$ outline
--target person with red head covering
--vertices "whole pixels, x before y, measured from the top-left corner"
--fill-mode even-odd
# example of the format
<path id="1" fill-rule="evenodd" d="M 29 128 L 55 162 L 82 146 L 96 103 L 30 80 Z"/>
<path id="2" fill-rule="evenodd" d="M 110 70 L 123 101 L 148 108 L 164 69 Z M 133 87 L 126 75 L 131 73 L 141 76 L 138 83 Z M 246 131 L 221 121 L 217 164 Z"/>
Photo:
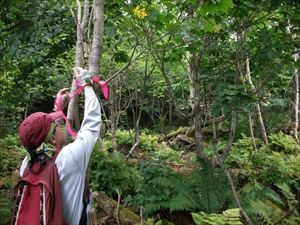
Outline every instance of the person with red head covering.
<path id="1" fill-rule="evenodd" d="M 19 134 L 22 144 L 30 154 L 23 160 L 20 171 L 21 178 L 27 170 L 32 166 L 35 161 L 42 160 L 46 157 L 50 157 L 55 154 L 55 164 L 60 183 L 61 194 L 63 213 L 64 218 L 67 224 L 72 225 L 76 225 L 80 223 L 82 213 L 85 209 L 83 194 L 85 190 L 86 172 L 93 148 L 99 136 L 101 123 L 101 114 L 99 102 L 91 84 L 91 74 L 86 70 L 76 66 L 74 70 L 77 79 L 84 87 L 85 102 L 84 109 L 84 117 L 79 131 L 75 140 L 71 143 L 66 145 L 64 132 L 58 122 L 63 116 L 62 112 L 56 112 L 48 114 L 41 112 L 34 113 L 27 117 L 21 124 L 19 128 Z M 66 101 L 69 99 L 65 89 L 61 93 Z M 88 218 L 85 224 L 91 223 Z"/>

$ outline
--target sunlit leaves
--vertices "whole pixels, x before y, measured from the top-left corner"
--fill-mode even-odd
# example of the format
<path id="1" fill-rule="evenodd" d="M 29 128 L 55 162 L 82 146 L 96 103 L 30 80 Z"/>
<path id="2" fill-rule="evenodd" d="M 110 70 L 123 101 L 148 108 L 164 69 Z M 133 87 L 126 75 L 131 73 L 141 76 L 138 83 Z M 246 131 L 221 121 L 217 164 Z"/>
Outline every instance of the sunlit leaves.
<path id="1" fill-rule="evenodd" d="M 228 11 L 228 10 L 234 6 L 232 0 L 208 0 L 210 1 L 205 1 L 205 2 L 201 7 L 199 14 L 203 16 L 204 15 L 208 13 L 214 15 L 219 13 L 223 13 Z"/>

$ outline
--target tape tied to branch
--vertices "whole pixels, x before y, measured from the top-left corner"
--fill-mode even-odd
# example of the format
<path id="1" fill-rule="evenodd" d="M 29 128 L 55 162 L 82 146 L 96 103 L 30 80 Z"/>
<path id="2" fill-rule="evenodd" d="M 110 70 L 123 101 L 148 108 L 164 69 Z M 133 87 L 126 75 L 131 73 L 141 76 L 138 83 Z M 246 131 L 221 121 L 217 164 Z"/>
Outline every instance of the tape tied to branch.
<path id="1" fill-rule="evenodd" d="M 65 120 L 66 124 L 66 129 L 69 134 L 75 139 L 77 135 L 76 134 L 72 129 L 69 120 L 65 114 L 64 113 L 62 107 L 63 99 L 63 95 L 59 93 L 58 93 L 56 97 L 55 104 L 55 108 L 62 113 L 63 119 Z M 99 76 L 93 76 L 92 79 L 93 83 L 95 83 L 99 85 L 101 87 L 103 95 L 106 101 L 109 97 L 108 87 L 106 82 L 101 80 Z M 72 94 L 70 94 L 70 99 L 73 98 L 79 94 L 83 91 L 84 87 L 76 78 L 73 82 L 79 88 Z"/>

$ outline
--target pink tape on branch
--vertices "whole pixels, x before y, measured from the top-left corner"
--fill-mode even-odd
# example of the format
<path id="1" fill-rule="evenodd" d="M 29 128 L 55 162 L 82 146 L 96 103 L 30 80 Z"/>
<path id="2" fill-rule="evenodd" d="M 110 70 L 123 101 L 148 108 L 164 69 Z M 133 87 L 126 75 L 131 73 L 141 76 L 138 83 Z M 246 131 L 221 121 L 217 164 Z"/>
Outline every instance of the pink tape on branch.
<path id="1" fill-rule="evenodd" d="M 106 100 L 108 100 L 109 96 L 107 84 L 105 81 L 101 81 L 99 76 L 94 76 L 92 79 L 92 81 L 99 84 L 99 85 L 102 89 L 103 95 Z"/>
<path id="2" fill-rule="evenodd" d="M 67 117 L 63 112 L 62 107 L 61 109 L 62 102 L 63 98 L 62 100 L 62 95 L 60 94 L 58 94 L 56 98 L 55 105 L 57 110 L 61 112 L 62 112 L 63 119 L 66 121 L 66 127 L 68 132 L 74 139 L 76 138 L 76 134 L 72 129 L 69 121 Z"/>
<path id="3" fill-rule="evenodd" d="M 63 99 L 61 94 L 57 94 L 57 96 L 55 102 L 55 106 L 57 110 L 62 112 L 63 118 L 66 122 L 66 127 L 69 134 L 75 139 L 77 135 L 76 134 L 72 129 L 68 118 L 67 117 L 63 112 L 62 108 L 61 107 Z M 102 90 L 104 98 L 107 100 L 108 100 L 109 96 L 108 87 L 106 82 L 105 81 L 101 81 L 99 76 L 94 76 L 92 79 L 93 82 L 98 83 Z M 74 97 L 83 91 L 84 87 L 76 78 L 73 82 L 77 87 L 78 85 L 78 89 L 72 94 L 70 94 L 70 98 L 72 98 Z"/>
<path id="4" fill-rule="evenodd" d="M 80 93 L 81 93 L 84 88 L 84 86 L 82 86 L 80 82 L 76 79 L 72 82 L 79 88 L 71 95 L 70 94 L 70 98 L 72 98 Z"/>

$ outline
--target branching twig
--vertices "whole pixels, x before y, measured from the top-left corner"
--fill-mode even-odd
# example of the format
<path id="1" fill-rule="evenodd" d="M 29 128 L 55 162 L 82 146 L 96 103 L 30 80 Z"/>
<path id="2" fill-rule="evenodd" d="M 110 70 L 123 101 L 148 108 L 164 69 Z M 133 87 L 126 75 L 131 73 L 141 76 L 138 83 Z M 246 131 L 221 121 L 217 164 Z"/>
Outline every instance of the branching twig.
<path id="1" fill-rule="evenodd" d="M 233 143 L 235 135 L 237 123 L 237 111 L 235 110 L 233 110 L 232 113 L 231 126 L 229 138 L 227 142 L 227 145 L 225 149 L 220 158 L 221 163 L 222 162 L 224 161 L 231 150 Z"/>
<path id="2" fill-rule="evenodd" d="M 217 139 L 216 132 L 215 128 L 216 130 L 215 123 L 213 126 L 214 132 L 213 139 L 213 148 L 215 151 L 216 159 L 218 164 L 224 172 L 228 180 L 230 186 L 236 203 L 243 216 L 246 220 L 248 225 L 252 225 L 253 223 L 252 221 L 244 209 L 241 204 L 239 195 L 237 191 L 231 175 L 229 171 L 224 165 L 222 160 L 220 159 L 219 154 L 216 147 L 218 141 Z M 230 139 L 229 142 L 231 141 Z M 229 146 L 228 144 L 227 147 Z M 231 148 L 230 146 L 230 148 L 229 151 Z"/>
<path id="3" fill-rule="evenodd" d="M 138 42 L 137 44 L 136 42 L 136 44 L 131 55 L 129 60 L 128 63 L 119 70 L 109 77 L 106 81 L 108 84 L 111 81 L 120 74 L 127 68 L 135 61 L 145 52 L 143 51 L 140 53 L 133 59 L 134 54 L 136 51 Z"/>
<path id="4" fill-rule="evenodd" d="M 117 194 L 118 196 L 118 200 L 116 208 L 116 215 L 117 223 L 120 224 L 120 220 L 119 215 L 120 207 L 121 195 L 118 189 L 116 189 Z"/>
<path id="5" fill-rule="evenodd" d="M 126 157 L 126 161 L 127 161 L 135 149 L 138 147 L 140 143 L 140 139 L 138 139 L 132 147 Z"/>

